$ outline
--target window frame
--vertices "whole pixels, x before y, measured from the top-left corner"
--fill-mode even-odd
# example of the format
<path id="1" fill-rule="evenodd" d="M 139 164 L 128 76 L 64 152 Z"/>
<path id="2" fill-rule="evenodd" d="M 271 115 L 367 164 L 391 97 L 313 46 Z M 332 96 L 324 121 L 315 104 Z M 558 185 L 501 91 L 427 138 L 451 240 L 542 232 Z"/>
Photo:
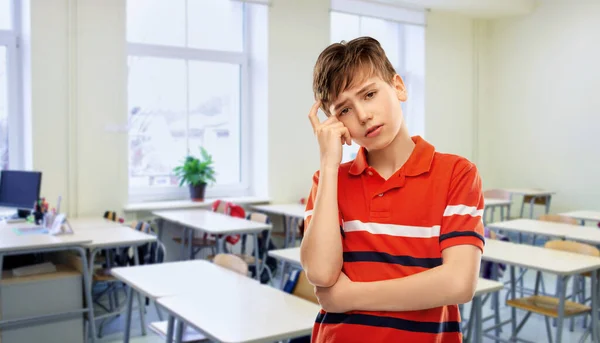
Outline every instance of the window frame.
<path id="1" fill-rule="evenodd" d="M 7 81 L 7 90 L 6 94 L 7 100 L 8 152 L 9 156 L 8 165 L 9 169 L 23 169 L 25 164 L 24 155 L 24 119 L 22 113 L 22 61 L 20 47 L 21 9 L 20 1 L 10 1 L 9 3 L 11 14 L 11 28 L 8 30 L 0 30 L 0 46 L 6 47 Z"/>
<path id="2" fill-rule="evenodd" d="M 249 196 L 252 192 L 251 183 L 253 176 L 252 153 L 253 153 L 251 136 L 253 120 L 250 101 L 250 69 L 249 71 L 251 44 L 251 19 L 250 10 L 246 4 L 242 4 L 243 8 L 243 52 L 224 51 L 185 47 L 127 42 L 127 57 L 153 57 L 191 61 L 228 63 L 240 65 L 240 183 L 233 185 L 220 185 L 216 184 L 206 189 L 206 198 L 231 197 Z M 128 186 L 129 202 L 136 202 L 189 199 L 188 187 L 168 186 L 163 187 L 159 186 L 134 187 Z M 127 179 L 129 184 L 130 177 L 129 160 L 129 138 L 130 132 L 128 132 L 128 175 Z M 189 139 L 186 143 L 188 152 L 199 154 L 193 150 L 189 148 Z"/>

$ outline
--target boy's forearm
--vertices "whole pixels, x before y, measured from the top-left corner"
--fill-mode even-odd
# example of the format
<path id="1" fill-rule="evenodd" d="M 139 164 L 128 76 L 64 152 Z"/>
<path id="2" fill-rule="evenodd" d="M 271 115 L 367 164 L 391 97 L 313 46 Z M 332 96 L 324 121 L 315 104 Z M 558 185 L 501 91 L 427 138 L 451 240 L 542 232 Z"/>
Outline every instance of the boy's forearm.
<path id="1" fill-rule="evenodd" d="M 319 182 L 312 217 L 304 235 L 301 245 L 301 262 L 308 279 L 313 285 L 323 287 L 330 287 L 336 282 L 342 267 L 342 248 L 339 224 L 339 217 L 337 193 L 338 189 L 338 169 L 325 167 L 320 170 Z"/>
<path id="2" fill-rule="evenodd" d="M 443 265 L 427 271 L 402 278 L 375 282 L 357 282 L 353 284 L 353 291 L 350 298 L 355 302 L 352 307 L 357 310 L 368 311 L 416 311 L 448 305 L 465 303 L 470 301 L 476 286 L 476 283 L 447 266 Z"/>

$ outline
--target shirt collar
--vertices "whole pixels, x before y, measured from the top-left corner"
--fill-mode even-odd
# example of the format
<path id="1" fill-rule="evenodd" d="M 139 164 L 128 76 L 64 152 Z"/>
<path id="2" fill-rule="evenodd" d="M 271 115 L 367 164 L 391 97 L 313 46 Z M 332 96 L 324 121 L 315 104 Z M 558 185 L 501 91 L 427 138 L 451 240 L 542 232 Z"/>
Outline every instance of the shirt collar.
<path id="1" fill-rule="evenodd" d="M 411 138 L 415 144 L 415 146 L 409 158 L 402 167 L 404 170 L 404 175 L 409 176 L 417 176 L 430 170 L 435 152 L 435 147 L 419 136 L 415 136 Z M 367 152 L 365 148 L 361 146 L 349 170 L 350 175 L 361 175 L 369 166 L 367 160 Z"/>

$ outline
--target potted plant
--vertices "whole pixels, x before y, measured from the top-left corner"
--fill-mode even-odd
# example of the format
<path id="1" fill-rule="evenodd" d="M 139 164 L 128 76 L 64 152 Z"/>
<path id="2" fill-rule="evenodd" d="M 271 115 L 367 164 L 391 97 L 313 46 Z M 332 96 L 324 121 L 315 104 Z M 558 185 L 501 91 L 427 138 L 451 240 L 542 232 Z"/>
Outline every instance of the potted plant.
<path id="1" fill-rule="evenodd" d="M 173 170 L 175 174 L 180 180 L 179 187 L 186 183 L 189 187 L 190 195 L 193 201 L 204 201 L 204 197 L 207 184 L 215 182 L 214 171 L 212 156 L 202 147 L 200 149 L 201 155 L 199 159 L 191 155 L 187 156 L 182 165 L 178 166 Z"/>

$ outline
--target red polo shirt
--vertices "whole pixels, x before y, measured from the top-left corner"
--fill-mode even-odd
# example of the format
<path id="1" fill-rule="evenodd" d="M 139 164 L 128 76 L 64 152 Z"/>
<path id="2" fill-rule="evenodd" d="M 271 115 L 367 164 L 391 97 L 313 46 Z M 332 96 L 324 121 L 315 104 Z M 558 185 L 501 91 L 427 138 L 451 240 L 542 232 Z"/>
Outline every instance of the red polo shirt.
<path id="1" fill-rule="evenodd" d="M 434 147 L 417 135 L 413 140 L 416 145 L 408 160 L 396 173 L 386 180 L 368 165 L 365 150 L 361 148 L 355 160 L 341 165 L 338 178 L 338 202 L 342 232 L 343 256 L 343 271 L 351 280 L 365 282 L 400 278 L 424 271 L 442 264 L 442 251 L 448 247 L 465 244 L 474 245 L 483 250 L 484 243 L 482 218 L 484 206 L 481 181 L 475 166 L 466 159 L 459 156 L 435 152 Z M 342 314 L 319 312 L 313 331 L 312 341 L 325 343 L 380 342 L 457 343 L 462 341 L 458 306 L 450 305 L 421 311 L 395 312 L 354 311 Z M 314 174 L 312 190 L 307 200 L 305 227 L 309 227 L 320 174 Z"/>

